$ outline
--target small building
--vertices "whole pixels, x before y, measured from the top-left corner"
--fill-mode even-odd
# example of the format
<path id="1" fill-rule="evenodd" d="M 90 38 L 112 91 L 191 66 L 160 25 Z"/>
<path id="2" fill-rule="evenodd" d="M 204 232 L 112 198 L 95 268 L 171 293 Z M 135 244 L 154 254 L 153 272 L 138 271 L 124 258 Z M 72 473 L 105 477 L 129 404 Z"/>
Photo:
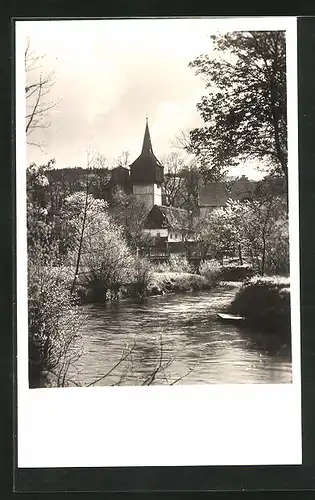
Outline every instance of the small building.
<path id="1" fill-rule="evenodd" d="M 255 191 L 257 183 L 253 181 L 251 181 L 244 175 L 234 183 L 232 184 L 229 196 L 232 200 L 237 200 L 241 201 L 248 200 L 252 199 L 252 197 Z"/>
<path id="2" fill-rule="evenodd" d="M 227 189 L 224 183 L 220 182 L 211 182 L 202 188 L 199 195 L 199 212 L 200 216 L 204 216 L 211 211 L 225 206 L 229 198 L 229 194 Z"/>
<path id="3" fill-rule="evenodd" d="M 189 238 L 189 213 L 184 209 L 173 207 L 158 205 L 154 205 L 147 216 L 144 223 L 144 232 L 155 238 L 155 249 L 157 253 L 162 253 L 184 252 L 185 248 L 184 244 Z"/>
<path id="4" fill-rule="evenodd" d="M 124 191 L 127 195 L 128 194 L 132 193 L 132 187 L 130 181 L 130 173 L 128 168 L 119 165 L 111 170 L 111 177 L 108 184 L 108 189 L 111 194 L 118 190 Z"/>

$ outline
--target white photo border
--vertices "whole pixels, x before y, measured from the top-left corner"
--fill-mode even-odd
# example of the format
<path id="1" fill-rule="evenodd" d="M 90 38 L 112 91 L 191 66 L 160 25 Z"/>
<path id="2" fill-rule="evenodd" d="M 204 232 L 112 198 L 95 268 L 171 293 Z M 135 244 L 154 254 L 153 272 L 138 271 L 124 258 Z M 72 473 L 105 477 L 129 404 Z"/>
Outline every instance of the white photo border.
<path id="1" fill-rule="evenodd" d="M 16 196 L 17 258 L 17 390 L 18 468 L 165 466 L 191 466 L 212 465 L 219 466 L 248 465 L 300 465 L 302 461 L 300 346 L 299 196 L 298 185 L 297 36 L 297 19 L 292 17 L 230 18 L 209 19 L 209 31 L 268 30 L 285 30 L 287 41 L 287 73 L 290 258 L 292 346 L 292 384 L 215 385 L 160 387 L 111 387 L 44 389 L 29 389 L 28 382 L 27 286 L 26 205 L 26 186 L 25 171 L 27 163 L 25 129 L 24 41 L 27 34 L 28 21 L 16 21 Z M 60 22 L 47 20 L 35 22 Z"/>

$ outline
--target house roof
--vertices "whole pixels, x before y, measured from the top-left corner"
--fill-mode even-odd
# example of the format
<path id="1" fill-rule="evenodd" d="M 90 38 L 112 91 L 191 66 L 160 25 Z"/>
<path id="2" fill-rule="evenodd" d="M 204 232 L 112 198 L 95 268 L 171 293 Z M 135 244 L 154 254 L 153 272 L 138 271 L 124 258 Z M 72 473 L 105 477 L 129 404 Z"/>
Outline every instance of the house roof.
<path id="1" fill-rule="evenodd" d="M 203 187 L 200 192 L 199 199 L 199 207 L 220 207 L 225 205 L 229 196 L 228 192 L 225 185 L 221 182 L 212 182 Z"/>
<path id="2" fill-rule="evenodd" d="M 154 205 L 147 217 L 145 223 L 145 227 L 148 229 L 166 228 L 176 230 L 180 230 L 184 229 L 187 223 L 188 217 L 188 212 L 184 209 L 174 207 Z"/>
<path id="3" fill-rule="evenodd" d="M 250 196 L 255 191 L 256 187 L 256 182 L 252 181 L 251 181 L 245 177 L 242 177 L 242 178 L 238 180 L 231 186 L 230 197 L 233 199 L 240 199 L 246 196 Z"/>
<path id="4" fill-rule="evenodd" d="M 129 182 L 129 170 L 126 168 L 122 166 L 118 166 L 118 167 L 113 168 L 111 172 L 111 177 L 109 183 L 111 185 L 127 185 Z"/>

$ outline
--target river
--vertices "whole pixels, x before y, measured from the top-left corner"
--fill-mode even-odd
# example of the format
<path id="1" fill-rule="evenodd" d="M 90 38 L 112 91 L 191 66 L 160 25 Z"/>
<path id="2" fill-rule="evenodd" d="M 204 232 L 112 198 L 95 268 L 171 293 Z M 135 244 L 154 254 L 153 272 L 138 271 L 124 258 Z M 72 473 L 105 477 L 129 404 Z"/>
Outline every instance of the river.
<path id="1" fill-rule="evenodd" d="M 71 378 L 81 385 L 139 385 L 162 384 L 202 384 L 291 383 L 291 360 L 290 347 L 261 332 L 244 330 L 240 325 L 222 322 L 217 317 L 217 312 L 221 311 L 232 299 L 238 286 L 234 283 L 225 283 L 211 291 L 167 295 L 147 298 L 136 303 L 124 301 L 103 306 L 91 305 L 82 306 L 89 317 L 83 333 L 84 353 L 76 363 L 76 369 L 72 369 Z"/>

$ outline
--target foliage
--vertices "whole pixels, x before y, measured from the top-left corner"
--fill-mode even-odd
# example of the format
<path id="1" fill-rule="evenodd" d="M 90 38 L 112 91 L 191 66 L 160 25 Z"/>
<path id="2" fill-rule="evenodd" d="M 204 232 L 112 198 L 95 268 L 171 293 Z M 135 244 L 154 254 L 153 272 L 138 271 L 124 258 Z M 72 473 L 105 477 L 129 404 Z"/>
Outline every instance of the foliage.
<path id="1" fill-rule="evenodd" d="M 289 270 L 289 244 L 288 221 L 285 207 L 281 198 L 270 196 L 269 199 L 248 201 L 242 203 L 234 202 L 230 203 L 227 209 L 229 215 L 234 226 L 235 238 L 244 250 L 246 256 L 257 273 L 263 276 L 265 273 L 270 274 L 288 274 Z"/>
<path id="2" fill-rule="evenodd" d="M 224 208 L 220 208 L 211 211 L 202 216 L 195 218 L 193 232 L 194 230 L 194 236 L 196 257 L 198 257 L 202 260 L 206 260 L 208 258 L 217 259 L 223 264 L 224 256 L 234 255 L 236 242 L 235 241 L 235 232 L 232 219 L 230 213 Z"/>
<path id="3" fill-rule="evenodd" d="M 107 296 L 107 292 L 111 293 L 113 298 L 117 298 L 120 287 L 125 283 L 130 281 L 133 267 L 133 256 L 124 238 L 122 229 L 114 223 L 108 214 L 100 212 L 101 213 L 94 213 L 88 224 L 83 238 L 80 268 L 84 269 L 81 281 L 83 280 L 88 287 L 93 290 L 96 300 L 103 302 Z"/>
<path id="4" fill-rule="evenodd" d="M 199 269 L 200 275 L 206 278 L 206 279 L 212 286 L 216 284 L 221 280 L 222 272 L 222 266 L 215 260 L 209 260 L 207 261 L 203 261 L 200 265 Z"/>
<path id="5" fill-rule="evenodd" d="M 261 275 L 268 274 L 289 274 L 289 245 L 288 222 L 285 202 L 281 196 L 276 196 L 270 191 L 269 195 L 252 200 L 238 201 L 229 200 L 225 207 L 214 210 L 204 216 L 195 220 L 194 235 L 197 256 L 204 260 L 210 257 L 219 260 L 223 266 L 224 257 L 238 255 L 240 265 L 243 265 L 243 259 L 252 266 L 254 272 Z"/>
<path id="6" fill-rule="evenodd" d="M 253 276 L 254 275 L 254 271 L 251 265 L 247 264 L 240 265 L 230 264 L 226 265 L 226 264 L 222 267 L 221 274 L 221 280 L 228 281 L 243 281 Z"/>
<path id="7" fill-rule="evenodd" d="M 154 272 L 165 272 L 170 273 L 168 272 L 185 273 L 191 273 L 192 269 L 187 259 L 184 255 L 176 254 L 171 254 L 169 258 L 166 262 L 153 264 Z"/>
<path id="8" fill-rule="evenodd" d="M 62 386 L 68 384 L 67 376 L 69 368 L 78 358 L 81 354 L 80 337 L 81 339 L 80 329 L 83 323 L 83 316 L 75 305 L 70 302 L 69 285 L 68 280 L 53 264 L 53 258 L 49 262 L 48 252 L 44 254 L 39 248 L 37 255 L 29 259 L 28 274 L 28 295 L 29 299 L 28 306 L 29 364 L 30 387 L 38 387 L 47 384 L 47 376 L 53 379 L 53 385 Z"/>
<path id="9" fill-rule="evenodd" d="M 48 184 L 47 173 L 54 163 L 53 159 L 46 165 L 40 165 L 32 164 L 26 169 L 27 192 L 27 236 L 28 250 L 30 258 L 35 257 L 39 248 L 44 249 L 48 249 L 56 246 L 56 221 L 50 217 L 49 208 L 45 194 Z"/>
<path id="10" fill-rule="evenodd" d="M 290 298 L 289 279 L 281 277 L 266 278 L 254 277 L 243 284 L 229 308 L 229 312 L 244 316 L 249 324 L 274 332 L 290 332 Z"/>
<path id="11" fill-rule="evenodd" d="M 157 295 L 167 293 L 181 293 L 200 290 L 205 290 L 210 288 L 209 284 L 205 277 L 196 274 L 180 272 L 154 272 L 148 288 L 148 295 Z"/>
<path id="12" fill-rule="evenodd" d="M 221 178 L 230 166 L 236 165 L 239 161 L 254 160 L 262 160 L 287 179 L 287 128 L 286 105 L 286 71 L 285 34 L 281 31 L 256 31 L 252 32 L 234 32 L 212 36 L 213 46 L 218 57 L 203 54 L 189 64 L 205 81 L 209 94 L 202 97 L 197 107 L 205 124 L 203 128 L 191 130 L 189 150 L 197 156 L 208 178 L 217 179 Z"/>
<path id="13" fill-rule="evenodd" d="M 132 263 L 131 286 L 133 294 L 137 296 L 144 296 L 147 292 L 148 287 L 152 277 L 151 265 L 150 261 L 144 258 L 137 256 L 135 256 Z"/>
<path id="14" fill-rule="evenodd" d="M 147 214 L 147 210 L 145 202 L 139 201 L 134 194 L 126 194 L 121 190 L 117 190 L 114 194 L 111 203 L 109 211 L 116 224 L 121 227 L 124 236 L 130 248 L 134 250 L 141 249 L 146 249 L 153 245 L 153 240 L 148 234 L 143 232 L 145 218 Z"/>

